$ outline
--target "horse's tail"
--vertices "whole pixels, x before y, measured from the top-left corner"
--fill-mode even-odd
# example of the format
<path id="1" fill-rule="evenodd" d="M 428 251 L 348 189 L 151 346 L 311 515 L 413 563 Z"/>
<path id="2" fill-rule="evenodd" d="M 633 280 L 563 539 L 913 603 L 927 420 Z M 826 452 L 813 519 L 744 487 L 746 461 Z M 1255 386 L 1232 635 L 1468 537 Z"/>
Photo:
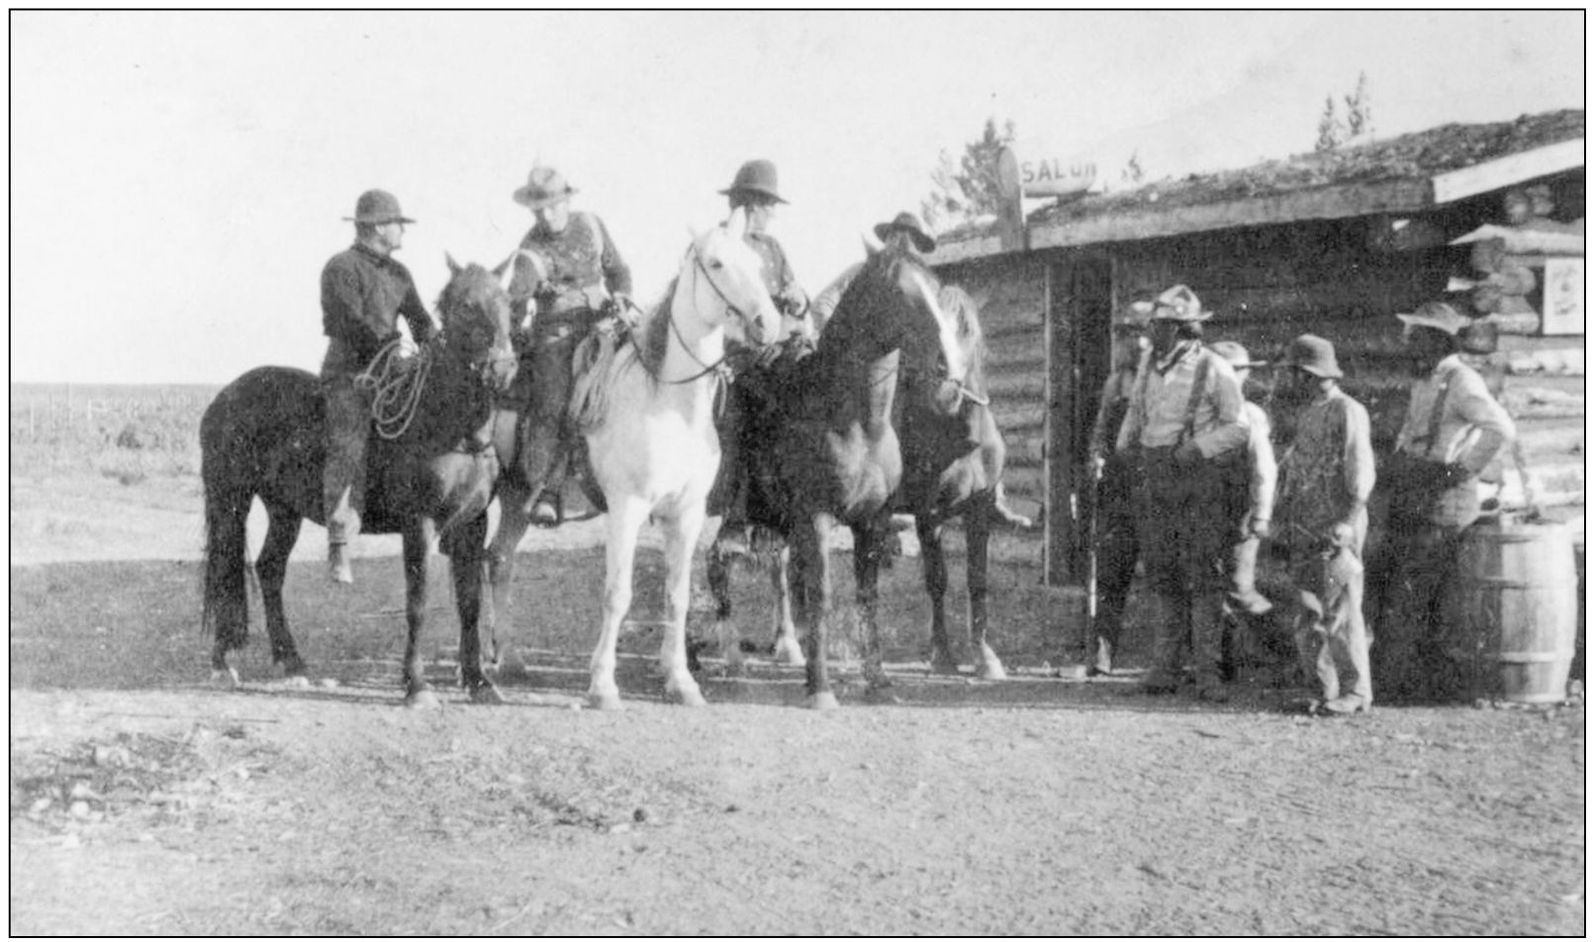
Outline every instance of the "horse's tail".
<path id="1" fill-rule="evenodd" d="M 248 638 L 247 554 L 246 525 L 253 493 L 240 474 L 231 454 L 218 403 L 211 406 L 201 424 L 201 474 L 204 490 L 205 530 L 202 628 L 205 634 L 216 639 L 218 651 L 242 647 Z"/>
<path id="2" fill-rule="evenodd" d="M 574 377 L 568 413 L 568 418 L 576 430 L 583 433 L 597 428 L 607 415 L 613 384 L 611 376 L 620 345 L 619 335 L 601 330 L 589 336 L 577 348 L 573 366 Z"/>

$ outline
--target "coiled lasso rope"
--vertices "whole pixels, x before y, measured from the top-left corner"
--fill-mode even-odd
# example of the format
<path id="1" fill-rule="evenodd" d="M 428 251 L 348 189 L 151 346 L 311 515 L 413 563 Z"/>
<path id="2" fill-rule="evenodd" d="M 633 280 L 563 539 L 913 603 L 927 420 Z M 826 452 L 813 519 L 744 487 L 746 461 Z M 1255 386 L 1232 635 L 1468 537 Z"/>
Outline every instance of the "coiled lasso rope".
<path id="1" fill-rule="evenodd" d="M 372 397 L 371 413 L 377 433 L 385 440 L 394 440 L 402 436 L 412 422 L 433 362 L 431 346 L 421 346 L 413 356 L 406 358 L 401 353 L 403 341 L 400 337 L 380 349 L 365 370 L 354 381 L 370 392 Z M 405 359 L 413 359 L 413 365 L 400 363 Z"/>

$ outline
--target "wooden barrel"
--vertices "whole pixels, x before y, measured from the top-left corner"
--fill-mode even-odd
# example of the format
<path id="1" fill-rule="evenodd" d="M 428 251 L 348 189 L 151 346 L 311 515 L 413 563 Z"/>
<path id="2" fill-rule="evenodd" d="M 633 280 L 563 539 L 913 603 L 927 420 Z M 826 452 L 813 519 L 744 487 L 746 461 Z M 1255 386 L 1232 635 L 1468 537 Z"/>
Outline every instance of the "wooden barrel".
<path id="1" fill-rule="evenodd" d="M 1578 630 L 1575 562 L 1570 531 L 1561 524 L 1520 522 L 1504 518 L 1481 522 L 1469 529 L 1462 543 L 1457 567 L 1459 604 L 1479 656 L 1476 692 L 1481 695 L 1501 694 L 1505 700 L 1524 703 L 1556 703 L 1564 699 Z"/>

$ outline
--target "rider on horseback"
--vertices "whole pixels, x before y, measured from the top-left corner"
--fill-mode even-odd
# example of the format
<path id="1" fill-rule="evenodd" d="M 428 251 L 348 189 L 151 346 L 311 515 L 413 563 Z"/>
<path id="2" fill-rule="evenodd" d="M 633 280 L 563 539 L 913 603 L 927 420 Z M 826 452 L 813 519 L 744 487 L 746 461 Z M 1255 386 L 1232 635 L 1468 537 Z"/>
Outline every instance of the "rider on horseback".
<path id="1" fill-rule="evenodd" d="M 329 576 L 335 583 L 352 583 L 346 543 L 360 532 L 364 501 L 365 453 L 372 406 L 372 387 L 355 381 L 381 350 L 400 337 L 396 318 L 403 316 L 416 343 L 425 343 L 435 330 L 408 269 L 390 256 L 401 246 L 405 225 L 415 222 L 403 216 L 396 196 L 375 188 L 358 197 L 355 216 L 344 219 L 356 223 L 356 244 L 331 258 L 320 276 L 323 329 L 329 340 L 321 371 L 326 410 L 326 457 L 323 473 L 323 499 L 329 546 Z"/>
<path id="2" fill-rule="evenodd" d="M 593 213 L 572 212 L 568 204 L 574 190 L 556 169 L 539 165 L 532 168 L 527 184 L 514 192 L 514 199 L 533 213 L 537 221 L 520 242 L 510 292 L 516 328 L 515 342 L 524 364 L 508 396 L 526 415 L 527 433 L 521 439 L 521 470 L 535 489 L 531 520 L 539 526 L 554 527 L 562 520 L 560 496 L 566 475 L 572 435 L 565 417 L 573 383 L 573 358 L 580 342 L 600 327 L 613 327 L 618 320 L 630 321 L 631 273 L 600 219 Z"/>
<path id="3" fill-rule="evenodd" d="M 779 195 L 777 171 L 771 160 L 755 159 L 742 164 L 729 188 L 719 192 L 728 197 L 730 211 L 745 207 L 747 226 L 745 240 L 762 258 L 761 275 L 772 299 L 784 318 L 805 319 L 810 306 L 808 297 L 798 284 L 782 246 L 766 229 L 774 214 L 776 205 L 788 202 Z M 732 401 L 719 422 L 724 469 L 709 505 L 714 509 L 724 506 L 720 540 L 728 553 L 750 552 L 747 513 L 748 471 L 741 462 L 741 436 L 758 431 L 755 417 L 746 413 L 766 410 L 774 390 L 755 373 L 745 372 L 750 363 L 738 363 L 744 381 L 733 387 Z M 799 358 L 812 338 L 810 324 L 808 331 L 792 335 L 787 345 L 770 346 L 755 360 L 760 367 L 769 368 L 775 359 L 789 351 L 791 359 Z M 745 350 L 730 350 L 732 360 L 748 360 Z"/>

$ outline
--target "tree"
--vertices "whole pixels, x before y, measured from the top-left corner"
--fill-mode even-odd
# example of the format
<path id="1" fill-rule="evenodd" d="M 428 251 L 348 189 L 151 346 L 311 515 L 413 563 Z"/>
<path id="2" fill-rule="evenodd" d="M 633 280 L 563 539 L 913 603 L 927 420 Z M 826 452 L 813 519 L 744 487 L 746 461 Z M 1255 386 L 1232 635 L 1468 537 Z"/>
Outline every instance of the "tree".
<path id="1" fill-rule="evenodd" d="M 1373 130 L 1370 93 L 1366 74 L 1363 70 L 1359 75 L 1354 91 L 1344 97 L 1346 109 L 1346 125 L 1351 139 L 1359 138 L 1364 135 L 1370 135 Z"/>
<path id="2" fill-rule="evenodd" d="M 1324 110 L 1318 121 L 1318 134 L 1315 146 L 1315 152 L 1323 153 L 1335 150 L 1344 139 L 1344 126 L 1337 116 L 1334 99 L 1331 95 L 1326 98 Z"/>
<path id="3" fill-rule="evenodd" d="M 1335 98 L 1331 95 L 1327 96 L 1323 111 L 1318 122 L 1315 149 L 1318 153 L 1330 152 L 1350 141 L 1355 141 L 1370 136 L 1373 130 L 1370 89 L 1366 73 L 1362 70 L 1352 93 L 1342 96 L 1346 114 L 1343 120 L 1338 117 Z"/>
<path id="4" fill-rule="evenodd" d="M 997 159 L 1002 148 L 1011 145 L 1016 139 L 1015 123 L 1009 118 L 999 131 L 995 117 L 986 120 L 981 137 L 966 144 L 960 160 L 954 160 L 948 151 L 942 150 L 936 170 L 930 174 L 935 189 L 921 203 L 921 212 L 931 229 L 950 228 L 965 222 L 970 222 L 982 215 L 998 213 L 1000 206 Z"/>

